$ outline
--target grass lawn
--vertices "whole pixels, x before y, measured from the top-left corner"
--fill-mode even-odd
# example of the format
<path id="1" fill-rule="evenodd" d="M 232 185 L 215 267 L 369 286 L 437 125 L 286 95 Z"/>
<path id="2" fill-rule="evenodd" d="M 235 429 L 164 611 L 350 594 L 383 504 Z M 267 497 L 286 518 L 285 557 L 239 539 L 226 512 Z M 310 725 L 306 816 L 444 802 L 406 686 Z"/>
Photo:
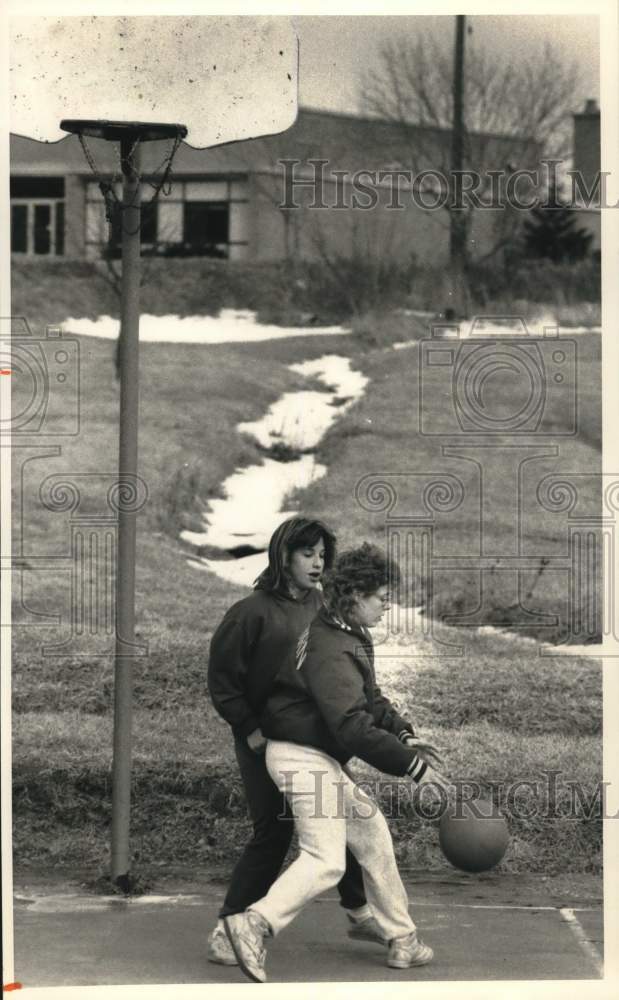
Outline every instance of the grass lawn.
<path id="1" fill-rule="evenodd" d="M 478 783 L 486 793 L 493 794 L 508 816 L 512 840 L 502 871 L 597 871 L 601 844 L 601 820 L 594 807 L 601 769 L 601 743 L 599 737 L 599 666 L 571 661 L 566 684 L 558 692 L 552 672 L 537 678 L 536 697 L 528 700 L 529 712 L 518 721 L 511 710 L 536 665 L 527 663 L 522 650 L 507 649 L 507 640 L 496 637 L 494 648 L 475 660 L 476 693 L 471 697 L 467 674 L 445 663 L 440 671 L 424 659 L 390 665 L 383 685 L 411 714 L 421 731 L 442 748 L 452 780 Z M 229 734 L 204 697 L 198 698 L 199 685 L 186 676 L 185 684 L 195 690 L 194 706 L 170 706 L 136 711 L 135 722 L 132 844 L 136 868 L 149 879 L 161 864 L 225 866 L 247 837 L 249 828 L 232 754 Z M 13 840 L 19 867 L 71 865 L 103 873 L 108 855 L 112 721 L 109 713 L 97 715 L 75 710 L 18 712 L 14 732 L 16 820 Z M 410 806 L 406 782 L 383 777 L 357 761 L 358 775 L 370 784 L 390 819 L 401 862 L 413 868 L 444 869 L 432 816 L 416 815 Z M 447 688 L 476 703 L 476 719 L 463 724 L 456 706 L 441 703 L 441 692 Z M 573 702 L 575 686 L 585 688 L 583 702 L 589 709 L 581 736 Z M 549 771 L 556 772 L 556 803 L 552 817 L 546 815 Z M 511 697 L 496 696 L 501 688 L 510 690 Z M 443 712 L 433 712 L 433 701 L 442 706 Z M 528 664 L 531 670 L 522 677 L 518 673 Z M 424 699 L 428 681 L 433 694 Z"/>
<path id="2" fill-rule="evenodd" d="M 295 502 L 333 522 L 344 546 L 366 539 L 385 540 L 384 514 L 365 511 L 354 499 L 355 485 L 364 473 L 453 471 L 473 493 L 455 515 L 441 516 L 440 553 L 464 552 L 479 519 L 474 474 L 440 453 L 440 439 L 423 437 L 417 428 L 417 351 L 368 350 L 356 337 L 302 338 L 249 345 L 143 345 L 141 357 L 140 473 L 148 485 L 149 501 L 138 519 L 137 632 L 149 645 L 149 655 L 135 661 L 135 747 L 133 837 L 136 869 L 146 871 L 174 862 L 230 864 L 248 829 L 227 730 L 209 706 L 205 682 L 209 637 L 227 607 L 245 592 L 187 564 L 187 547 L 177 540 L 180 527 L 198 527 L 200 510 L 234 468 L 261 460 L 257 447 L 234 430 L 238 422 L 258 419 L 281 393 L 308 385 L 286 365 L 327 353 L 348 354 L 371 380 L 364 398 L 328 434 L 318 453 L 330 472 Z M 112 670 L 111 657 L 55 658 L 42 656 L 41 646 L 66 637 L 71 602 L 70 573 L 53 569 L 26 571 L 14 584 L 17 597 L 13 676 L 16 865 L 105 868 L 109 827 Z M 591 798 L 601 777 L 601 671 L 596 661 L 541 659 L 530 642 L 448 628 L 467 647 L 464 657 L 430 659 L 413 645 L 404 649 L 402 661 L 388 662 L 383 687 L 408 706 L 422 728 L 446 748 L 447 770 L 482 782 L 536 780 L 546 766 L 560 771 L 564 782 L 579 782 Z M 46 475 L 92 472 L 113 475 L 116 467 L 118 390 L 113 373 L 113 343 L 80 339 L 82 365 L 81 434 L 74 438 L 47 438 L 44 444 L 61 445 L 61 454 L 23 465 L 23 514 L 15 521 L 27 559 L 68 553 L 69 514 L 49 511 L 37 492 Z M 600 823 L 581 814 L 578 819 L 511 818 L 512 846 L 505 864 L 510 871 L 592 871 L 600 864 Z M 577 437 L 548 439 L 559 453 L 538 463 L 537 471 L 598 471 L 600 458 L 599 339 L 578 337 L 580 422 Z M 392 821 L 403 863 L 441 867 L 433 824 L 406 815 Z M 437 612 L 472 610 L 477 598 L 472 573 L 448 571 L 436 579 L 433 609 Z M 487 525 L 489 549 L 510 530 L 512 511 L 503 507 L 504 449 L 494 449 L 488 470 L 494 516 Z M 547 569 L 526 579 L 526 605 L 541 610 L 555 608 L 566 581 Z M 555 555 L 563 544 L 552 519 L 529 513 L 524 539 L 528 552 Z M 416 514 L 420 498 L 412 476 L 399 482 L 399 511 Z M 500 608 L 504 596 L 499 572 L 485 586 L 490 606 Z M 34 612 L 61 614 L 61 626 L 32 627 Z M 101 513 L 105 492 L 85 499 L 86 511 Z"/>
<path id="3" fill-rule="evenodd" d="M 422 496 L 425 484 L 448 474 L 462 486 L 462 503 L 433 513 L 435 557 L 451 562 L 446 570 L 436 569 L 432 594 L 425 600 L 432 618 L 447 614 L 473 614 L 478 604 L 484 604 L 484 622 L 521 622 L 524 616 L 517 607 L 516 575 L 500 568 L 501 555 L 528 555 L 541 564 L 521 573 L 521 600 L 527 610 L 565 617 L 567 586 L 565 570 L 541 565 L 542 558 L 565 558 L 567 551 L 567 515 L 544 510 L 536 498 L 536 486 L 550 474 L 569 480 L 574 473 L 591 475 L 580 490 L 578 514 L 598 515 L 602 500 L 593 475 L 601 471 L 600 337 L 588 335 L 577 339 L 577 435 L 563 437 L 559 406 L 551 399 L 548 422 L 553 431 L 520 447 L 522 439 L 496 436 L 494 446 L 474 447 L 468 434 L 460 443 L 457 435 L 449 438 L 445 455 L 443 438 L 420 433 L 418 407 L 419 355 L 415 347 L 395 353 L 378 351 L 369 364 L 370 383 L 362 401 L 330 431 L 319 448 L 319 457 L 332 470 L 326 479 L 317 481 L 304 494 L 305 505 L 328 512 L 339 528 L 344 546 L 364 537 L 385 538 L 386 511 L 372 512 L 353 500 L 357 483 L 365 475 L 388 481 L 395 494 L 391 517 L 418 517 L 427 522 L 430 514 Z M 484 576 L 482 594 L 477 570 L 453 568 L 454 559 L 484 553 L 492 564 Z M 521 631 L 552 641 L 566 634 L 565 620 L 557 625 L 523 623 Z M 448 391 L 431 402 L 437 419 L 453 404 Z M 515 411 L 511 372 L 504 385 L 508 411 Z M 408 586 L 420 596 L 420 557 Z M 531 459 L 531 443 L 542 456 Z M 409 526 L 405 524 L 399 532 L 403 541 Z M 519 489 L 523 497 L 519 511 L 516 505 Z"/>

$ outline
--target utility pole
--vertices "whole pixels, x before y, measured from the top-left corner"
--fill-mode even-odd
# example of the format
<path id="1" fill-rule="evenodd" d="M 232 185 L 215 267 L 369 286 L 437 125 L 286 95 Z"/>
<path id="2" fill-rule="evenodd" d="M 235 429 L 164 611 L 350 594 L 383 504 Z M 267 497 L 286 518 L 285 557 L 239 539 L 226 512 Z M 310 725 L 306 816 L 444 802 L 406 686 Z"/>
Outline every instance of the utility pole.
<path id="1" fill-rule="evenodd" d="M 464 164 L 464 75 L 466 17 L 458 14 L 456 21 L 453 79 L 453 115 L 451 145 L 450 210 L 450 305 L 453 314 L 457 317 L 463 317 L 468 311 L 468 291 L 466 273 L 467 243 L 467 210 L 462 202 L 462 185 L 461 174 Z"/>

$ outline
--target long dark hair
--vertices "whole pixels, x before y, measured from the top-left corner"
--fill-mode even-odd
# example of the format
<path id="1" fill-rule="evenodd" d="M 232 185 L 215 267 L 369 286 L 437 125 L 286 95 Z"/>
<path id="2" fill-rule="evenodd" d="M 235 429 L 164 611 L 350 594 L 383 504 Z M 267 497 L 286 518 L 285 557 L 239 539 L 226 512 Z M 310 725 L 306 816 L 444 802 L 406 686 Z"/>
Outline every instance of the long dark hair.
<path id="1" fill-rule="evenodd" d="M 331 571 L 326 574 L 323 584 L 326 605 L 330 612 L 340 618 L 348 621 L 355 602 L 355 591 L 365 597 L 375 593 L 382 586 L 389 584 L 397 588 L 400 580 L 400 568 L 393 560 L 389 560 L 378 547 L 364 542 L 360 547 L 342 552 L 337 558 Z"/>
<path id="2" fill-rule="evenodd" d="M 284 591 L 288 590 L 284 563 L 297 548 L 312 547 L 322 540 L 325 547 L 325 569 L 329 570 L 333 565 L 336 553 L 336 537 L 333 531 L 323 522 L 317 519 L 310 519 L 300 516 L 295 516 L 284 521 L 275 531 L 270 539 L 268 551 L 269 565 L 255 581 L 254 588 L 270 591 Z"/>

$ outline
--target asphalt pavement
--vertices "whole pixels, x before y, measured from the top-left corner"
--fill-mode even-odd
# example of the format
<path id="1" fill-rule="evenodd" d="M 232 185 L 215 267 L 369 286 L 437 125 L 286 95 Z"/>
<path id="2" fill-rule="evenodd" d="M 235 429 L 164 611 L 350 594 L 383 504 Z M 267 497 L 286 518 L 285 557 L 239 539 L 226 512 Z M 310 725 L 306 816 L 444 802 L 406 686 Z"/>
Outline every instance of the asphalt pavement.
<path id="1" fill-rule="evenodd" d="M 332 892 L 314 902 L 268 946 L 268 982 L 322 982 L 520 980 L 597 980 L 602 974 L 603 935 L 601 899 L 594 889 L 570 891 L 533 879 L 455 877 L 448 879 L 423 879 L 408 883 L 412 914 L 421 936 L 436 951 L 433 964 L 408 971 L 390 970 L 385 963 L 386 952 L 380 946 L 351 941 L 346 934 L 347 920 Z M 15 960 L 14 979 L 24 987 L 96 985 L 248 983 L 238 968 L 217 966 L 206 961 L 205 938 L 214 924 L 224 890 L 220 884 L 201 885 L 199 892 L 178 891 L 127 899 L 25 885 L 17 888 L 14 907 Z"/>

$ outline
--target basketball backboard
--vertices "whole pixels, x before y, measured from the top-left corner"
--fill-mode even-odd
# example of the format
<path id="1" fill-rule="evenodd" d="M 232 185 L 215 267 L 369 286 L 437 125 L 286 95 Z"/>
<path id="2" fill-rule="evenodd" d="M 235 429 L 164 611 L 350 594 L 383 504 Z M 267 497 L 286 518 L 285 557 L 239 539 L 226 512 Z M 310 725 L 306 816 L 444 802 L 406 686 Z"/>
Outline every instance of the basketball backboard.
<path id="1" fill-rule="evenodd" d="M 132 16 L 49 17 L 11 16 L 10 23 L 11 132 L 51 143 L 66 137 L 59 125 L 61 119 L 97 119 L 146 122 L 181 122 L 188 127 L 187 143 L 198 148 L 283 131 L 295 121 L 297 110 L 297 41 L 289 18 L 258 16 Z"/>

